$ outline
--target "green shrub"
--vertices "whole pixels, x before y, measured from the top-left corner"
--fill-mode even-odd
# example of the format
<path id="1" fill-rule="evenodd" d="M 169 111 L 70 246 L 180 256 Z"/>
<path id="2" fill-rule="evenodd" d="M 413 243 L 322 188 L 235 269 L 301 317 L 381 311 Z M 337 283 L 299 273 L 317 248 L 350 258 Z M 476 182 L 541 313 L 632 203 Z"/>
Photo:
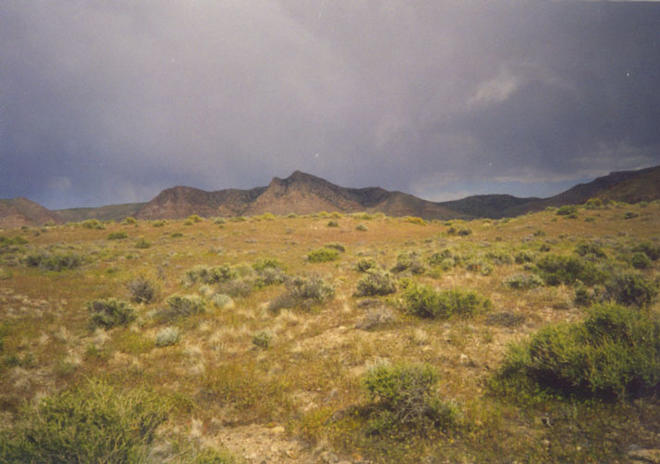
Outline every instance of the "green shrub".
<path id="1" fill-rule="evenodd" d="M 150 248 L 151 245 L 152 244 L 143 238 L 142 238 L 137 241 L 136 242 L 134 246 L 139 249 L 145 249 Z"/>
<path id="2" fill-rule="evenodd" d="M 280 284 L 285 282 L 287 277 L 285 273 L 281 269 L 277 268 L 267 267 L 262 270 L 257 272 L 257 277 L 255 283 L 257 287 L 263 287 L 271 285 L 275 285 Z"/>
<path id="3" fill-rule="evenodd" d="M 204 283 L 218 283 L 227 282 L 238 278 L 238 269 L 237 269 L 225 264 L 226 265 L 222 265 L 210 268 L 208 278 Z"/>
<path id="4" fill-rule="evenodd" d="M 524 250 L 522 251 L 521 251 L 516 254 L 514 259 L 516 264 L 521 264 L 530 263 L 534 262 L 535 257 L 534 253 Z"/>
<path id="5" fill-rule="evenodd" d="M 263 214 L 262 215 L 253 217 L 253 219 L 257 219 L 267 221 L 274 221 L 276 218 L 277 217 L 273 214 L 269 212 L 267 212 Z"/>
<path id="6" fill-rule="evenodd" d="M 438 266 L 442 264 L 446 259 L 452 258 L 452 252 L 448 249 L 441 250 L 443 251 L 433 253 L 427 260 L 428 264 L 431 266 Z"/>
<path id="7" fill-rule="evenodd" d="M 490 309 L 491 305 L 490 301 L 486 298 L 479 296 L 475 291 L 466 291 L 455 289 L 443 291 L 437 291 L 431 287 L 426 285 L 413 283 L 407 287 L 403 295 L 404 304 L 406 311 L 417 316 L 425 318 L 446 318 L 455 315 L 462 317 L 469 317 L 481 311 Z"/>
<path id="8" fill-rule="evenodd" d="M 407 253 L 402 253 L 397 256 L 397 261 L 395 266 L 391 270 L 391 272 L 400 273 L 405 271 L 409 271 L 414 274 L 420 274 L 424 273 L 425 269 L 424 265 L 421 262 L 420 255 L 415 252 L 411 252 Z"/>
<path id="9" fill-rule="evenodd" d="M 510 386 L 513 392 L 529 382 L 568 396 L 576 395 L 615 398 L 653 393 L 660 385 L 660 321 L 655 313 L 633 310 L 615 305 L 599 305 L 593 307 L 584 323 L 552 325 L 540 330 L 528 342 L 510 347 L 505 362 L 498 375 L 500 384 Z"/>
<path id="10" fill-rule="evenodd" d="M 588 200 L 585 204 L 585 208 L 590 210 L 599 209 L 603 207 L 603 203 L 601 199 L 597 198 L 593 198 Z"/>
<path id="11" fill-rule="evenodd" d="M 491 251 L 486 254 L 486 258 L 490 260 L 493 264 L 498 265 L 508 265 L 513 263 L 513 259 L 511 255 L 505 252 L 501 251 Z"/>
<path id="12" fill-rule="evenodd" d="M 59 254 L 60 253 L 50 254 L 43 251 L 27 255 L 23 260 L 26 265 L 30 267 L 37 267 L 43 270 L 54 271 L 70 270 L 79 267 L 82 263 L 82 258 L 78 255 L 73 253 Z"/>
<path id="13" fill-rule="evenodd" d="M 426 221 L 420 217 L 410 216 L 408 216 L 404 218 L 406 222 L 419 225 L 427 225 Z"/>
<path id="14" fill-rule="evenodd" d="M 466 236 L 468 236 L 472 234 L 472 230 L 466 227 L 462 227 L 464 228 L 459 228 L 457 231 L 457 235 L 465 237 Z"/>
<path id="15" fill-rule="evenodd" d="M 513 289 L 524 290 L 535 288 L 543 285 L 543 281 L 535 274 L 516 274 L 509 277 L 503 282 L 506 286 Z"/>
<path id="16" fill-rule="evenodd" d="M 422 364 L 380 364 L 370 369 L 363 378 L 362 382 L 371 403 L 370 419 L 367 425 L 367 432 L 371 434 L 380 434 L 392 431 L 400 433 L 402 428 L 411 429 L 421 432 L 431 427 L 448 428 L 457 423 L 458 413 L 457 409 L 454 405 L 440 401 L 435 395 L 434 388 L 439 378 L 437 372 L 430 366 Z"/>
<path id="17" fill-rule="evenodd" d="M 635 252 L 631 257 L 631 265 L 636 269 L 646 269 L 651 267 L 652 263 L 651 259 L 643 252 Z"/>
<path id="18" fill-rule="evenodd" d="M 258 272 L 267 268 L 278 269 L 283 269 L 284 267 L 282 263 L 275 259 L 271 258 L 264 258 L 266 259 L 261 259 L 252 264 L 253 269 Z"/>
<path id="19" fill-rule="evenodd" d="M 187 271 L 185 275 L 185 282 L 192 284 L 196 283 L 215 284 L 236 279 L 238 276 L 237 270 L 227 265 L 223 265 L 212 267 L 198 265 Z"/>
<path id="20" fill-rule="evenodd" d="M 212 268 L 206 266 L 198 265 L 186 271 L 183 281 L 184 285 L 185 284 L 191 285 L 200 282 L 206 284 L 212 283 L 213 275 Z"/>
<path id="21" fill-rule="evenodd" d="M 155 343 L 156 347 L 162 347 L 174 345 L 179 342 L 180 336 L 180 332 L 178 328 L 174 327 L 166 327 L 159 331 L 156 336 Z"/>
<path id="22" fill-rule="evenodd" d="M 639 216 L 639 214 L 635 212 L 629 211 L 627 211 L 624 215 L 624 219 L 626 219 L 626 220 L 635 218 Z"/>
<path id="23" fill-rule="evenodd" d="M 542 252 L 548 252 L 552 249 L 551 248 L 547 243 L 544 243 L 539 245 L 539 251 Z"/>
<path id="24" fill-rule="evenodd" d="M 157 292 L 157 288 L 153 282 L 143 276 L 140 276 L 127 282 L 127 288 L 131 296 L 131 301 L 138 303 L 149 303 L 154 300 Z"/>
<path id="25" fill-rule="evenodd" d="M 355 229 L 358 231 L 362 231 L 363 232 L 368 230 L 368 227 L 364 224 L 361 223 L 357 225 Z"/>
<path id="26" fill-rule="evenodd" d="M 605 290 L 603 286 L 598 285 L 592 288 L 589 288 L 579 283 L 575 287 L 574 303 L 578 306 L 586 307 L 591 305 L 595 303 L 601 303 L 607 300 L 607 296 Z"/>
<path id="27" fill-rule="evenodd" d="M 458 256 L 453 256 L 450 250 L 446 249 L 442 251 L 432 254 L 427 260 L 430 265 L 441 269 L 442 270 L 446 271 L 450 270 L 460 263 L 462 257 Z"/>
<path id="28" fill-rule="evenodd" d="M 121 325 L 126 325 L 136 319 L 136 314 L 134 309 L 125 301 L 110 298 L 106 299 L 94 300 L 87 303 L 87 308 L 90 315 L 90 326 L 97 327 L 109 328 Z"/>
<path id="29" fill-rule="evenodd" d="M 327 262 L 335 260 L 339 258 L 340 253 L 338 250 L 326 247 L 311 251 L 307 256 L 307 260 L 314 263 L 321 262 Z"/>
<path id="30" fill-rule="evenodd" d="M 355 296 L 368 296 L 385 295 L 395 293 L 397 289 L 396 284 L 396 279 L 390 274 L 386 272 L 370 269 L 365 277 L 358 281 Z"/>
<path id="31" fill-rule="evenodd" d="M 235 304 L 232 298 L 225 294 L 218 293 L 213 295 L 211 299 L 215 306 L 221 309 L 226 309 L 233 308 Z"/>
<path id="32" fill-rule="evenodd" d="M 90 229 L 102 230 L 106 228 L 105 227 L 99 220 L 95 219 L 90 219 L 82 222 L 81 225 L 83 228 Z"/>
<path id="33" fill-rule="evenodd" d="M 573 205 L 565 205 L 560 207 L 559 207 L 556 212 L 557 215 L 564 216 L 569 216 L 577 213 L 577 206 Z"/>
<path id="34" fill-rule="evenodd" d="M 218 284 L 217 287 L 218 292 L 226 294 L 236 298 L 237 297 L 246 297 L 251 294 L 257 285 L 257 280 L 249 278 L 238 278 L 231 280 L 225 281 Z"/>
<path id="35" fill-rule="evenodd" d="M 172 319 L 180 317 L 185 317 L 205 312 L 206 308 L 206 305 L 203 299 L 197 295 L 173 295 L 168 298 L 166 302 L 168 306 L 165 310 L 162 311 L 161 315 L 168 319 Z"/>
<path id="36" fill-rule="evenodd" d="M 656 298 L 658 292 L 657 283 L 648 280 L 642 275 L 634 273 L 614 274 L 605 284 L 608 297 L 619 304 L 641 307 L 649 306 Z"/>
<path id="37" fill-rule="evenodd" d="M 270 311 L 276 311 L 283 308 L 301 307 L 305 309 L 309 309 L 313 306 L 327 301 L 334 297 L 334 287 L 326 282 L 321 278 L 317 276 L 304 277 L 298 276 L 286 282 L 287 291 L 272 301 L 269 306 Z"/>
<path id="38" fill-rule="evenodd" d="M 376 267 L 376 263 L 374 259 L 370 258 L 361 258 L 356 264 L 355 269 L 359 272 L 366 272 L 371 269 L 375 269 Z"/>
<path id="39" fill-rule="evenodd" d="M 575 289 L 574 303 L 578 306 L 590 306 L 593 302 L 593 296 L 590 292 L 589 289 L 583 286 L 580 286 Z"/>
<path id="40" fill-rule="evenodd" d="M 338 222 L 334 220 L 330 220 L 327 224 L 327 227 L 339 227 L 339 223 Z"/>
<path id="41" fill-rule="evenodd" d="M 109 234 L 108 233 L 107 239 L 110 240 L 120 240 L 128 238 L 128 235 L 124 232 L 113 232 Z"/>
<path id="42" fill-rule="evenodd" d="M 252 339 L 252 343 L 259 348 L 265 349 L 269 348 L 272 341 L 273 337 L 272 333 L 266 331 L 262 331 L 255 334 Z"/>
<path id="43" fill-rule="evenodd" d="M 607 258 L 605 253 L 600 246 L 594 243 L 588 243 L 584 242 L 577 245 L 575 249 L 575 253 L 583 257 L 588 256 L 592 256 L 596 258 Z"/>
<path id="44" fill-rule="evenodd" d="M 198 215 L 196 214 L 195 214 L 188 216 L 189 217 L 185 220 L 193 223 L 197 223 L 202 222 L 202 218 Z"/>
<path id="45" fill-rule="evenodd" d="M 647 257 L 654 261 L 660 259 L 660 245 L 655 245 L 651 243 L 647 242 L 642 242 L 633 247 L 632 252 L 638 252 L 646 254 Z"/>
<path id="46" fill-rule="evenodd" d="M 27 407 L 22 411 L 19 421 L 10 429 L 0 432 L 0 461 L 10 463 L 66 464 L 71 463 L 130 463 L 145 462 L 149 446 L 153 441 L 156 428 L 165 421 L 166 415 L 161 399 L 150 393 L 138 389 L 122 391 L 103 382 L 90 380 L 83 385 L 43 399 L 37 406 Z"/>
<path id="47" fill-rule="evenodd" d="M 129 216 L 125 218 L 124 219 L 121 223 L 121 224 L 126 225 L 137 225 L 137 219 L 131 216 Z"/>
<path id="48" fill-rule="evenodd" d="M 346 250 L 345 246 L 341 244 L 336 242 L 332 242 L 325 245 L 323 246 L 326 248 L 328 248 L 336 250 L 342 253 L 344 253 Z"/>
<path id="49" fill-rule="evenodd" d="M 287 287 L 291 295 L 297 300 L 312 300 L 320 303 L 330 299 L 334 296 L 334 289 L 331 285 L 324 282 L 320 277 L 313 276 L 308 278 L 301 277 L 297 277 L 288 282 Z"/>
<path id="50" fill-rule="evenodd" d="M 588 286 L 605 281 L 605 274 L 600 270 L 591 262 L 572 256 L 564 256 L 549 254 L 537 261 L 537 269 L 542 279 L 549 285 L 572 284 L 579 280 Z"/>
<path id="51" fill-rule="evenodd" d="M 19 246 L 27 244 L 28 242 L 26 239 L 20 236 L 8 237 L 4 236 L 0 236 L 0 247 L 13 246 Z"/>
<path id="52" fill-rule="evenodd" d="M 156 228 L 160 227 L 164 227 L 167 223 L 167 221 L 163 220 L 160 220 L 152 222 L 152 227 L 156 227 Z"/>

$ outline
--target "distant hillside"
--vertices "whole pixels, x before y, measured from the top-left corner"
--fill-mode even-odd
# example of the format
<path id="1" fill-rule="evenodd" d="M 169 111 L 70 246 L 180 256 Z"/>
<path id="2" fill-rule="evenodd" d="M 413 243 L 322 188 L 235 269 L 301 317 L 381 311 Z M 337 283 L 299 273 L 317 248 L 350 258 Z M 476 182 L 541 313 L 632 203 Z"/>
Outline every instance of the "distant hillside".
<path id="1" fill-rule="evenodd" d="M 501 218 L 507 216 L 509 211 L 513 209 L 522 207 L 533 204 L 541 200 L 538 198 L 521 198 L 509 195 L 499 194 L 493 194 L 491 195 L 480 195 L 467 197 L 463 199 L 445 202 L 440 203 L 453 210 L 475 217 Z"/>
<path id="2" fill-rule="evenodd" d="M 542 210 L 550 206 L 556 207 L 568 204 L 581 204 L 592 198 L 598 198 L 633 203 L 641 201 L 651 201 L 660 198 L 660 166 L 633 171 L 625 171 L 613 172 L 587 183 L 577 185 L 557 195 L 547 198 L 520 198 L 508 195 L 482 195 L 469 197 L 459 200 L 440 203 L 453 210 L 477 217 L 483 217 L 498 218 L 515 216 L 529 212 Z"/>
<path id="3" fill-rule="evenodd" d="M 145 219 L 166 218 L 182 218 L 192 214 L 203 216 L 254 215 L 269 212 L 275 214 L 306 214 L 322 211 L 336 211 L 348 213 L 362 211 L 378 211 L 392 216 L 415 215 L 431 218 L 447 219 L 466 216 L 441 205 L 399 192 L 392 192 L 376 187 L 358 189 L 341 187 L 315 176 L 297 171 L 286 179 L 274 178 L 268 186 L 245 190 L 232 189 L 209 192 L 189 187 L 175 187 L 164 191 L 138 211 L 137 217 Z"/>
<path id="4" fill-rule="evenodd" d="M 44 224 L 50 222 L 57 223 L 61 222 L 55 213 L 32 201 L 22 197 L 14 199 L 0 199 L 0 227 L 7 228 L 21 227 L 25 225 Z"/>
<path id="5" fill-rule="evenodd" d="M 269 185 L 246 190 L 228 189 L 210 192 L 190 187 L 179 186 L 164 190 L 149 202 L 105 206 L 97 208 L 78 208 L 50 211 L 27 199 L 0 200 L 0 227 L 15 227 L 53 222 L 73 222 L 87 219 L 118 220 L 128 216 L 134 216 L 141 219 L 174 219 L 196 214 L 202 216 L 229 216 L 262 214 L 268 212 L 275 214 L 307 214 L 322 211 L 350 213 L 360 211 L 381 212 L 391 216 L 417 216 L 429 219 L 475 218 L 480 217 L 497 218 L 515 216 L 553 206 L 584 203 L 592 197 L 633 203 L 644 200 L 649 201 L 660 199 L 660 166 L 634 171 L 613 172 L 590 182 L 577 185 L 557 195 L 547 198 L 520 198 L 509 195 L 479 195 L 446 202 L 432 202 L 401 192 L 385 190 L 379 187 L 353 188 L 342 187 L 315 176 L 297 171 L 285 179 L 273 178 Z"/>
<path id="6" fill-rule="evenodd" d="M 102 221 L 111 220 L 120 220 L 126 217 L 135 215 L 146 203 L 129 203 L 127 204 L 111 205 L 99 207 L 75 208 L 56 210 L 52 211 L 64 222 L 77 222 L 89 219 L 97 219 Z"/>
<path id="7" fill-rule="evenodd" d="M 550 206 L 557 207 L 568 204 L 581 204 L 592 198 L 598 198 L 632 203 L 644 200 L 651 201 L 660 198 L 660 166 L 634 171 L 620 171 L 611 173 L 584 184 L 578 184 L 562 193 L 545 199 L 538 199 L 505 210 L 506 216 L 514 216 L 533 211 L 538 211 Z"/>
<path id="8" fill-rule="evenodd" d="M 170 219 L 183 218 L 193 214 L 207 217 L 223 215 L 229 216 L 242 214 L 248 206 L 265 188 L 257 188 L 250 190 L 229 189 L 211 192 L 189 187 L 178 186 L 164 190 L 152 200 L 144 205 L 135 215 L 140 219 Z"/>
<path id="9" fill-rule="evenodd" d="M 631 172 L 632 175 L 598 194 L 599 198 L 634 203 L 642 201 L 651 201 L 660 198 L 660 167 L 657 167 L 634 172 L 636 171 Z"/>

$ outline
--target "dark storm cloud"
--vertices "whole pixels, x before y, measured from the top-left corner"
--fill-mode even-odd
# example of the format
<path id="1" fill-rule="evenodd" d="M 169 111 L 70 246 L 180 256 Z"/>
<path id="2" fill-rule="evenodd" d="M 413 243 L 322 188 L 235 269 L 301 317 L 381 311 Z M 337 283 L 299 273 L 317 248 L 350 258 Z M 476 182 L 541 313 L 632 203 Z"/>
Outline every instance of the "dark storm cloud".
<path id="1" fill-rule="evenodd" d="M 616 170 L 659 164 L 660 76 L 660 5 L 632 3 L 498 2 L 358 0 L 309 2 L 304 0 L 144 1 L 43 1 L 7 0 L 0 5 L 0 197 L 27 196 L 52 207 L 146 200 L 167 186 L 186 184 L 210 189 L 264 185 L 273 175 L 284 176 L 298 168 L 347 186 L 380 185 L 438 199 L 473 193 L 498 192 L 545 195 L 574 181 Z"/>

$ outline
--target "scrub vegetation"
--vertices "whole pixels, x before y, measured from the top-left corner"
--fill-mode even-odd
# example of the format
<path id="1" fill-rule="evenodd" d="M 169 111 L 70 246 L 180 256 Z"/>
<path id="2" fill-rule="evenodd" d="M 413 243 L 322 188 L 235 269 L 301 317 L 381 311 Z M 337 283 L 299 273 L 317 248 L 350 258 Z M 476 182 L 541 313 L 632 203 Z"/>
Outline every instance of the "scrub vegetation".
<path id="1" fill-rule="evenodd" d="M 209 218 L 194 215 L 182 220 L 101 222 L 97 221 L 0 231 L 0 462 L 272 463 L 635 462 L 635 455 L 651 455 L 660 443 L 660 318 L 659 314 L 660 202 L 626 205 L 596 201 L 501 220 L 441 221 L 369 213 Z"/>

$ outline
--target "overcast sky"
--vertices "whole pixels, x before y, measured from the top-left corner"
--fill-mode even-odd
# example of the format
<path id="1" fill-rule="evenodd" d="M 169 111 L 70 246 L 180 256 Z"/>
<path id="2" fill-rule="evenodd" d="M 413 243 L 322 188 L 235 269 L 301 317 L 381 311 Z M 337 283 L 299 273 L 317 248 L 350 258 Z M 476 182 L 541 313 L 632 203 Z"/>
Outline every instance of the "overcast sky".
<path id="1" fill-rule="evenodd" d="M 165 187 L 188 185 L 211 190 L 267 185 L 273 176 L 286 177 L 297 168 L 347 187 L 379 186 L 404 191 L 432 200 L 446 200 L 479 193 L 510 193 L 522 196 L 547 196 L 612 170 L 633 169 L 660 164 L 660 3 L 606 2 L 387 0 L 1 0 L 0 5 L 0 198 L 25 196 L 51 208 L 97 205 L 149 200 Z"/>

